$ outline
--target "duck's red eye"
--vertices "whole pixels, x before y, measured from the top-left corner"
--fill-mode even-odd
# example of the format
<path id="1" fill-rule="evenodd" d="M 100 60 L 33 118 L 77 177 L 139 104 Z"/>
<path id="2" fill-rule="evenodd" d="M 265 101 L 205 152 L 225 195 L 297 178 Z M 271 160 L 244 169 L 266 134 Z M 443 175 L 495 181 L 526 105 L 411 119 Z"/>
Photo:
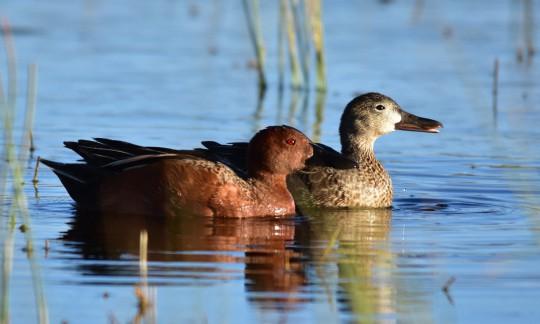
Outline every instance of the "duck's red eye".
<path id="1" fill-rule="evenodd" d="M 294 138 L 288 138 L 286 141 L 287 144 L 290 145 L 295 145 L 296 141 Z"/>

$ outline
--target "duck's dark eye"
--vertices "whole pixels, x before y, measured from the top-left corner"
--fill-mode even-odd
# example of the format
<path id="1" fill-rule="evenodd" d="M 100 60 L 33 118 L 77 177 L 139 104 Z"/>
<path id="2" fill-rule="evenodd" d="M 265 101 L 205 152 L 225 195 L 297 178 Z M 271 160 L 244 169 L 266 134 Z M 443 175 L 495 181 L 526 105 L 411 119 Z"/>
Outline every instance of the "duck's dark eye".
<path id="1" fill-rule="evenodd" d="M 385 106 L 381 105 L 377 105 L 375 108 L 380 111 L 385 110 Z"/>
<path id="2" fill-rule="evenodd" d="M 296 141 L 294 138 L 288 138 L 286 141 L 287 144 L 290 145 L 295 145 Z"/>

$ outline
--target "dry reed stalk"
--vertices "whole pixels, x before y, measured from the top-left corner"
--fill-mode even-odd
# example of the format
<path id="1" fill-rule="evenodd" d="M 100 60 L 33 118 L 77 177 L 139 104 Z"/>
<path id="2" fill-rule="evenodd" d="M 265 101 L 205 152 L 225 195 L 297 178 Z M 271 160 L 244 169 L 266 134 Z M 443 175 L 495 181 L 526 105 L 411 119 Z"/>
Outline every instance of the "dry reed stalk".
<path id="1" fill-rule="evenodd" d="M 285 72 L 285 55 L 284 50 L 285 46 L 284 45 L 285 41 L 284 39 L 286 18 L 285 15 L 286 15 L 285 8 L 286 4 L 285 0 L 281 0 L 279 4 L 279 9 L 278 32 L 278 87 L 281 92 L 284 86 Z"/>
<path id="2" fill-rule="evenodd" d="M 148 232 L 145 230 L 141 230 L 139 238 L 139 269 L 141 282 L 135 286 L 135 294 L 137 301 L 137 313 L 133 321 L 135 323 L 140 323 L 144 321 L 146 323 L 157 323 L 157 317 L 155 313 L 155 306 L 156 294 L 155 289 L 151 289 L 148 285 Z"/>
<path id="3" fill-rule="evenodd" d="M 497 125 L 498 107 L 498 94 L 499 72 L 499 60 L 496 58 L 494 62 L 493 73 L 492 95 L 492 108 L 494 124 Z"/>
<path id="4" fill-rule="evenodd" d="M 306 29 L 306 20 L 308 20 L 306 11 L 302 3 L 298 0 L 290 0 L 290 5 L 293 21 L 293 25 L 297 43 L 299 63 L 303 78 L 303 87 L 308 90 L 309 86 L 309 57 L 310 53 L 309 42 L 309 38 L 308 33 Z"/>
<path id="5" fill-rule="evenodd" d="M 38 323 L 48 323 L 48 312 L 38 264 L 33 253 L 33 243 L 30 219 L 24 188 L 24 167 L 27 155 L 19 152 L 21 159 L 17 159 L 13 137 L 13 125 L 15 116 L 17 92 L 16 64 L 14 44 L 10 26 L 6 19 L 2 19 L 1 23 L 8 64 L 8 83 L 7 100 L 2 100 L 1 104 L 4 120 L 4 153 L 6 174 L 11 173 L 13 181 L 13 194 L 11 207 L 8 220 L 7 238 L 4 242 L 4 250 L 2 256 L 2 296 L 0 320 L 4 322 L 9 320 L 9 284 L 13 261 L 13 235 L 16 222 L 16 215 L 20 215 L 25 230 L 26 248 L 28 260 L 30 266 L 35 299 L 38 310 Z M 28 81 L 29 90 L 27 106 L 35 106 L 35 88 L 36 90 L 35 67 L 31 66 Z M 29 115 L 27 110 L 27 120 L 32 121 L 33 112 Z M 28 126 L 32 124 L 25 121 Z"/>
<path id="6" fill-rule="evenodd" d="M 38 155 L 36 162 L 34 170 L 32 182 L 35 188 L 37 187 L 37 183 L 39 182 L 38 175 L 38 171 L 41 159 Z"/>
<path id="7" fill-rule="evenodd" d="M 264 43 L 260 26 L 259 5 L 258 0 L 251 0 L 251 6 L 250 4 L 250 0 L 243 0 L 243 6 L 247 21 L 250 38 L 254 48 L 257 60 L 257 67 L 259 83 L 259 88 L 264 91 L 267 85 L 266 78 L 264 70 L 265 66 L 265 52 Z"/>
<path id="8" fill-rule="evenodd" d="M 527 60 L 528 64 L 532 63 L 532 59 L 535 53 L 534 38 L 534 17 L 533 0 L 524 0 L 523 22 L 524 24 L 523 28 L 524 30 L 524 41 L 527 54 Z"/>
<path id="9" fill-rule="evenodd" d="M 317 78 L 316 83 L 316 87 L 318 91 L 326 91 L 327 87 L 326 74 L 325 58 L 324 51 L 324 33 L 322 19 L 322 15 L 321 0 L 306 0 L 307 7 L 309 14 L 311 25 L 312 34 L 312 38 L 315 50 L 316 66 Z"/>
<path id="10" fill-rule="evenodd" d="M 33 146 L 32 131 L 34 120 L 37 92 L 37 64 L 31 64 L 28 66 L 27 79 L 27 89 L 26 108 L 24 120 L 23 132 L 21 142 L 21 147 L 19 151 L 19 161 L 26 161 L 28 157 L 28 153 L 32 152 L 34 150 Z"/>
<path id="11" fill-rule="evenodd" d="M 0 323 L 8 323 L 10 318 L 9 295 L 10 297 L 10 282 L 13 260 L 14 233 L 15 225 L 14 219 L 11 216 L 7 221 L 6 228 L 3 222 L 0 222 L 1 236 L 3 237 L 2 264 L 2 271 L 0 287 L 1 292 Z M 0 192 L 2 201 L 0 201 L 0 215 L 3 219 L 4 213 L 3 208 L 9 170 L 10 167 L 8 157 L 12 140 L 12 116 L 9 101 L 4 95 L 3 84 L 0 84 L 0 104 L 3 121 L 3 140 L 4 144 L 1 158 L 2 167 L 0 171 Z M 1 25 L 8 64 L 8 84 L 12 86 L 13 81 L 12 77 L 13 68 L 10 67 L 14 62 L 13 58 L 14 54 L 9 24 L 7 20 L 2 18 Z M 8 94 L 9 99 L 14 97 Z"/>
<path id="12" fill-rule="evenodd" d="M 148 234 L 146 230 L 142 230 L 140 233 L 139 248 L 139 265 L 140 273 L 142 278 L 146 278 L 147 276 L 147 272 L 148 268 L 147 268 L 148 240 Z"/>
<path id="13" fill-rule="evenodd" d="M 281 0 L 285 2 L 284 6 L 285 10 L 285 17 L 288 42 L 288 46 L 289 60 L 291 71 L 291 82 L 293 89 L 301 89 L 304 83 L 300 71 L 300 66 L 298 56 L 297 42 L 296 37 L 293 17 L 292 10 L 290 2 L 286 0 Z"/>

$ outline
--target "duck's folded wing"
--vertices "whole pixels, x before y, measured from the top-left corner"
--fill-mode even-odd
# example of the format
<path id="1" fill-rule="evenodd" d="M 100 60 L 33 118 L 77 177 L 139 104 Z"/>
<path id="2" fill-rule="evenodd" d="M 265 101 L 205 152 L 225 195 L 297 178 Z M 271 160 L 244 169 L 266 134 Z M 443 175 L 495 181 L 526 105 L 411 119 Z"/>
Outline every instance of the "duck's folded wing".
<path id="1" fill-rule="evenodd" d="M 239 142 L 226 144 L 222 144 L 212 141 L 203 141 L 202 144 L 207 150 L 211 156 L 217 159 L 221 162 L 227 165 L 236 171 L 240 170 L 247 173 L 247 153 L 248 143 L 244 142 Z M 344 156 L 340 153 L 329 146 L 319 143 L 312 143 L 314 153 L 312 157 L 306 161 L 306 166 L 318 166 L 329 167 L 339 169 L 348 169 L 357 168 L 358 164 L 354 161 Z"/>
<path id="2" fill-rule="evenodd" d="M 213 141 L 204 141 L 200 143 L 207 149 L 196 149 L 196 151 L 205 152 L 208 158 L 226 165 L 235 171 L 237 174 L 243 178 L 247 178 L 247 156 L 248 142 L 236 142 L 227 144 L 223 144 Z"/>
<path id="3" fill-rule="evenodd" d="M 64 145 L 78 154 L 85 163 L 78 163 L 77 165 L 85 165 L 85 168 L 92 168 L 98 170 L 119 172 L 130 168 L 139 167 L 165 159 L 200 159 L 215 162 L 220 162 L 230 167 L 241 177 L 245 177 L 244 162 L 233 157 L 223 158 L 221 154 L 217 154 L 205 149 L 183 150 L 177 150 L 168 148 L 147 146 L 142 146 L 123 141 L 104 138 L 95 138 L 91 140 L 65 141 Z M 74 165 L 76 164 L 55 164 L 56 168 L 65 165 Z M 243 143 L 239 143 L 240 148 Z"/>
<path id="4" fill-rule="evenodd" d="M 167 159 L 180 159 L 200 160 L 209 161 L 199 152 L 187 151 L 182 154 L 174 154 L 170 153 L 156 154 L 140 155 L 114 161 L 101 165 L 86 163 L 61 163 L 44 159 L 40 159 L 41 162 L 49 167 L 55 172 L 70 195 L 74 200 L 80 203 L 92 202 L 92 198 L 99 183 L 109 176 L 134 168 L 143 167 L 152 163 Z M 91 158 L 97 158 L 94 151 Z"/>
<path id="5" fill-rule="evenodd" d="M 179 151 L 165 148 L 153 147 L 145 147 L 122 141 L 103 138 L 96 138 L 93 140 L 79 140 L 75 142 L 70 141 L 64 142 L 65 146 L 80 155 L 85 162 L 91 165 L 102 166 L 113 162 L 144 155 L 157 155 L 165 153 L 175 153 Z"/>
<path id="6" fill-rule="evenodd" d="M 182 160 L 186 159 L 195 160 L 199 160 L 212 161 L 207 158 L 203 152 L 193 151 L 185 151 L 177 151 L 180 153 L 168 153 L 158 154 L 140 155 L 116 161 L 104 165 L 100 167 L 105 170 L 119 172 L 128 170 L 134 168 L 142 167 L 162 160 L 172 159 L 175 160 Z"/>
<path id="7" fill-rule="evenodd" d="M 346 157 L 339 152 L 328 146 L 324 144 L 318 143 L 313 143 L 314 154 L 310 159 L 306 161 L 306 165 L 311 167 L 315 166 L 328 167 L 338 169 L 350 169 L 357 168 L 358 164 L 354 161 Z"/>

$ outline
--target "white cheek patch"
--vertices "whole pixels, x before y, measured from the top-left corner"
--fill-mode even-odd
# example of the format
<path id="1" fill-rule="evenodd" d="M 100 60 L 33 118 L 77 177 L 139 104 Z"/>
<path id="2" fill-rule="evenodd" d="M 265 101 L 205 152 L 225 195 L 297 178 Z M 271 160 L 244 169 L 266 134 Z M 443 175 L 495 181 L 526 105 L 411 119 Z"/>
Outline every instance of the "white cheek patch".
<path id="1" fill-rule="evenodd" d="M 388 124 L 387 122 L 384 126 L 383 132 L 386 133 L 388 133 L 394 131 L 395 131 L 395 124 L 396 124 L 401 121 L 402 118 L 400 113 L 394 110 L 391 110 L 393 111 L 389 113 L 388 118 Z"/>
<path id="2" fill-rule="evenodd" d="M 393 110 L 391 114 L 391 117 L 394 125 L 402 120 L 402 117 L 400 113 L 394 110 Z"/>

